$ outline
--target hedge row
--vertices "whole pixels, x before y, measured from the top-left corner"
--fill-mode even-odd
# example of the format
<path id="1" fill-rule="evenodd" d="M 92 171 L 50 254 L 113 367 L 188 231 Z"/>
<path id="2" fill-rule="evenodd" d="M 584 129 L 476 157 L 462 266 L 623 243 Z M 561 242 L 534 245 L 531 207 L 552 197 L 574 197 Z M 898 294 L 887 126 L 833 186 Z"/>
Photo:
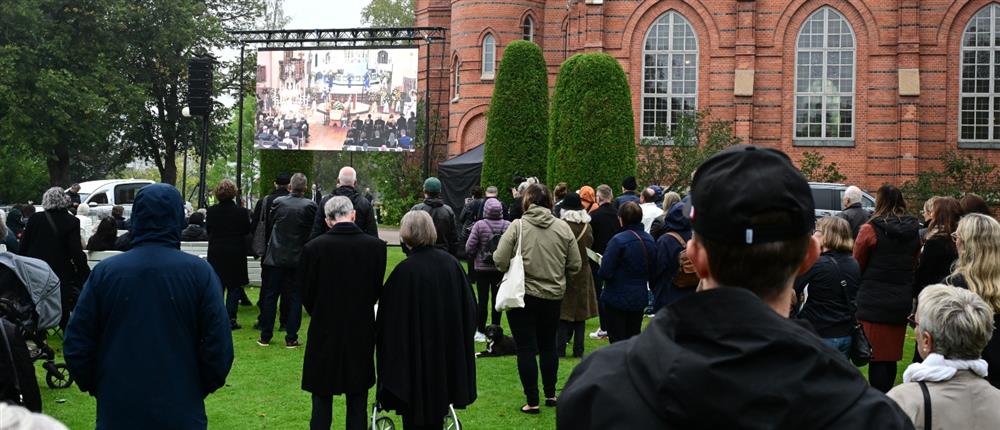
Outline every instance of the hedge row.
<path id="1" fill-rule="evenodd" d="M 274 188 L 273 184 L 274 180 L 279 173 L 293 173 L 300 172 L 305 174 L 309 180 L 311 185 L 313 177 L 314 152 L 310 151 L 282 150 L 259 150 L 258 152 L 260 159 L 260 178 L 259 189 L 262 195 L 257 197 L 269 194 Z"/>

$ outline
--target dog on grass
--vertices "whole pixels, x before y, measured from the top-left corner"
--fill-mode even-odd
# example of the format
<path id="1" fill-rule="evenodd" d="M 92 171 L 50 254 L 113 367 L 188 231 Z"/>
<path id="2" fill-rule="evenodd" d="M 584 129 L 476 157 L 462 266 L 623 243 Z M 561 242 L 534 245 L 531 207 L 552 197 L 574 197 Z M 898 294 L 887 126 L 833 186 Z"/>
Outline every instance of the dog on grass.
<path id="1" fill-rule="evenodd" d="M 490 325 L 485 328 L 485 335 L 487 339 L 487 349 L 478 355 L 482 357 L 496 357 L 516 354 L 515 344 L 513 338 L 505 335 L 502 327 L 498 325 Z"/>

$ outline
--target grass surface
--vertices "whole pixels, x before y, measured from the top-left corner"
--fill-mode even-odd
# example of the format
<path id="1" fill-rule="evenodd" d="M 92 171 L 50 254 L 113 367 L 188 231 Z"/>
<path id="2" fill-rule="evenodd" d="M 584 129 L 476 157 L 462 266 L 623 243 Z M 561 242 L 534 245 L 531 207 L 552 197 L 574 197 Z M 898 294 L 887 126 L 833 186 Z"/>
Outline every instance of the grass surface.
<path id="1" fill-rule="evenodd" d="M 255 343 L 259 333 L 251 329 L 258 312 L 255 307 L 240 307 L 239 320 L 244 328 L 233 333 L 235 361 L 225 386 L 205 400 L 210 429 L 307 429 L 312 405 L 310 395 L 300 389 L 304 348 L 290 350 L 282 348 L 279 341 L 264 349 Z M 541 415 L 531 416 L 516 411 L 524 402 L 514 356 L 478 359 L 477 366 L 478 400 L 466 409 L 457 411 L 465 429 L 555 429 L 555 409 L 543 407 Z M 95 400 L 74 386 L 63 390 L 52 390 L 45 385 L 44 374 L 39 361 L 36 371 L 43 398 L 44 412 L 60 420 L 72 429 L 94 428 L 96 408 Z M 562 387 L 579 359 L 560 359 L 558 390 Z M 340 397 L 334 399 L 334 429 L 344 427 L 344 398 Z M 899 379 L 913 351 L 913 337 L 909 332 L 904 352 L 904 361 L 900 362 Z M 388 262 L 392 268 L 404 258 L 398 247 L 391 247 Z M 585 347 L 588 353 L 608 343 L 587 338 Z M 304 319 L 300 339 L 307 344 L 308 317 L 303 311 Z M 54 337 L 49 341 L 62 361 L 61 341 Z M 595 330 L 598 324 L 596 318 L 587 322 L 587 333 Z M 251 287 L 247 292 L 255 302 L 259 290 Z M 400 420 L 393 414 L 398 429 L 402 428 Z M 369 404 L 375 400 L 373 390 L 369 395 Z M 142 375 L 136 375 L 136 383 L 142 383 Z M 477 350 L 485 349 L 485 344 L 477 344 Z M 277 332 L 274 339 L 282 340 Z M 502 325 L 508 326 L 505 317 Z"/>

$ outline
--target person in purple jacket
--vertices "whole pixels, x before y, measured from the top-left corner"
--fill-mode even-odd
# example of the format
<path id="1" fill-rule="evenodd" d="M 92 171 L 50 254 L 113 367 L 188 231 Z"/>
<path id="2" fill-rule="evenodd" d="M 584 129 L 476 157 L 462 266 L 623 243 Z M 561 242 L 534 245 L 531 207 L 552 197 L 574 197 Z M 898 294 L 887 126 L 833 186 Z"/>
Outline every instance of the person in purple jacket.
<path id="1" fill-rule="evenodd" d="M 502 203 L 497 199 L 487 199 L 484 203 L 484 218 L 476 222 L 473 226 L 466 244 L 466 254 L 475 257 L 474 266 L 477 273 L 477 296 L 479 317 L 478 330 L 474 338 L 478 342 L 485 342 L 486 317 L 489 311 L 492 317 L 491 324 L 499 325 L 501 321 L 501 313 L 495 310 L 490 311 L 488 306 L 491 301 L 495 304 L 496 298 L 503 275 L 494 264 L 492 257 L 500 238 L 510 225 L 509 221 L 503 219 L 503 212 Z"/>

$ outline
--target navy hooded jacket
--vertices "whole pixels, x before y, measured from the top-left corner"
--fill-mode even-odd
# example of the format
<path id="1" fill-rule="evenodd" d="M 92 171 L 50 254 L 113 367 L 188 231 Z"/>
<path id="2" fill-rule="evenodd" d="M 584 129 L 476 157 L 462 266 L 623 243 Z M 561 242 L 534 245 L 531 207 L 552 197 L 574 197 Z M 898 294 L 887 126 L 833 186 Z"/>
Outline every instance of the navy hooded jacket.
<path id="1" fill-rule="evenodd" d="M 655 285 L 653 287 L 654 295 L 653 312 L 657 311 L 664 306 L 672 303 L 694 292 L 696 288 L 679 289 L 674 286 L 673 282 L 679 270 L 679 256 L 686 246 L 668 233 L 677 233 L 686 241 L 691 241 L 692 233 L 690 221 L 683 213 L 684 203 L 680 202 L 672 206 L 664 218 L 664 233 L 656 241 L 657 259 L 654 270 Z"/>
<path id="2" fill-rule="evenodd" d="M 126 253 L 103 260 L 90 274 L 66 330 L 64 354 L 71 373 L 82 390 L 97 398 L 97 429 L 206 429 L 207 423 L 203 400 L 205 396 L 223 386 L 233 361 L 233 348 L 228 316 L 223 303 L 220 280 L 208 263 L 179 249 L 181 231 L 185 224 L 181 196 L 174 186 L 155 184 L 142 188 L 135 199 L 132 214 L 132 249 Z"/>

